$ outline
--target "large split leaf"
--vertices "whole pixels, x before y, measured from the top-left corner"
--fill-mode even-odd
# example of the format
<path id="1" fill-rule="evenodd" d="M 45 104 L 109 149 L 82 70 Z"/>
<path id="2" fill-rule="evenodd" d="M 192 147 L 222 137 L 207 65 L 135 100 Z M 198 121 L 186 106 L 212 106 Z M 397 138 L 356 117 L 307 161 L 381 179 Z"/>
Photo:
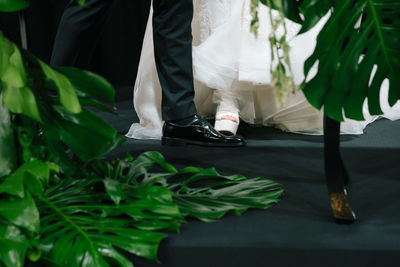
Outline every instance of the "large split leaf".
<path id="1" fill-rule="evenodd" d="M 277 183 L 261 177 L 249 179 L 241 175 L 225 176 L 221 175 L 214 169 L 205 169 L 194 167 L 188 167 L 178 172 L 173 166 L 166 162 L 165 159 L 159 152 L 152 151 L 141 154 L 137 159 L 131 159 L 119 162 L 113 169 L 109 164 L 105 164 L 101 173 L 107 176 L 114 177 L 114 183 L 112 188 L 108 192 L 114 201 L 125 197 L 128 193 L 123 190 L 124 182 L 138 186 L 148 186 L 161 185 L 169 189 L 172 193 L 173 200 L 178 204 L 183 215 L 197 218 L 204 221 L 212 221 L 221 217 L 229 212 L 240 214 L 250 208 L 267 208 L 278 201 L 283 192 L 281 186 Z M 155 198 L 163 198 L 163 193 L 155 191 L 151 194 L 148 190 L 142 197 L 151 195 Z M 123 186 L 118 189 L 116 187 L 118 181 Z"/>
<path id="2" fill-rule="evenodd" d="M 261 177 L 249 179 L 241 175 L 227 176 L 220 175 L 215 169 L 206 169 L 189 167 L 182 170 L 180 174 L 190 174 L 191 176 L 182 182 L 171 184 L 170 188 L 174 192 L 173 196 L 176 203 L 178 204 L 183 215 L 197 218 L 203 221 L 212 221 L 220 218 L 229 212 L 240 214 L 251 208 L 256 208 L 265 209 L 271 207 L 272 204 L 276 204 L 283 192 L 279 184 L 275 182 Z"/>
<path id="3" fill-rule="evenodd" d="M 29 6 L 29 3 L 23 0 L 0 0 L 0 12 L 13 12 L 21 10 Z"/>
<path id="4" fill-rule="evenodd" d="M 122 266 L 131 266 L 130 262 L 114 248 L 118 248 L 145 258 L 156 260 L 159 242 L 167 236 L 153 230 L 171 229 L 171 225 L 175 225 L 182 219 L 177 206 L 171 201 L 158 201 L 153 198 L 139 199 L 133 193 L 118 206 L 108 201 L 108 195 L 102 192 L 102 180 L 94 178 L 89 179 L 63 179 L 46 191 L 44 196 L 39 198 L 40 210 L 42 216 L 41 239 L 45 252 L 52 261 L 63 266 L 109 266 L 110 258 Z M 163 221 L 163 227 L 157 226 L 153 217 Z M 141 188 L 134 189 L 140 192 Z M 98 188 L 97 192 L 93 188 Z"/>
<path id="5" fill-rule="evenodd" d="M 343 121 L 343 109 L 347 118 L 363 120 L 362 107 L 365 99 L 368 98 L 369 110 L 372 115 L 382 115 L 379 98 L 380 89 L 384 80 L 388 79 L 390 84 L 389 93 L 389 104 L 393 106 L 400 97 L 400 77 L 398 73 L 400 66 L 400 6 L 399 1 L 376 0 L 337 1 L 323 0 L 332 5 L 333 11 L 328 21 L 320 33 L 317 40 L 317 46 L 313 54 L 305 63 L 305 74 L 307 75 L 313 65 L 318 62 L 318 72 L 315 77 L 305 84 L 304 93 L 311 104 L 317 108 L 323 107 L 326 115 L 339 121 Z M 308 9 L 303 15 L 309 14 Z"/>

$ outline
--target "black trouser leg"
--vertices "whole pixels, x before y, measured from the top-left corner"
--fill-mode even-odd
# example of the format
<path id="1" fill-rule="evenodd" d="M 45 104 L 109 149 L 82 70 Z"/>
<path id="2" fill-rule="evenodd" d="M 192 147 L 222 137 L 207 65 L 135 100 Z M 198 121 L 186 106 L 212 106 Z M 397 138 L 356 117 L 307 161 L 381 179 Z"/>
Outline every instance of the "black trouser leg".
<path id="1" fill-rule="evenodd" d="M 74 66 L 84 68 L 86 68 L 92 56 L 107 14 L 110 7 L 113 2 L 112 0 L 86 0 L 86 6 L 82 6 L 78 5 L 76 0 L 70 0 L 70 1 L 65 10 L 61 19 L 55 40 L 51 60 L 51 66 Z"/>
<path id="2" fill-rule="evenodd" d="M 153 7 L 154 12 L 153 19 L 153 31 L 155 58 L 158 74 L 163 92 L 162 97 L 162 115 L 164 120 L 169 121 L 182 119 L 193 115 L 197 113 L 193 100 L 194 96 L 192 60 L 192 44 L 191 23 L 193 16 L 193 0 L 153 0 Z"/>

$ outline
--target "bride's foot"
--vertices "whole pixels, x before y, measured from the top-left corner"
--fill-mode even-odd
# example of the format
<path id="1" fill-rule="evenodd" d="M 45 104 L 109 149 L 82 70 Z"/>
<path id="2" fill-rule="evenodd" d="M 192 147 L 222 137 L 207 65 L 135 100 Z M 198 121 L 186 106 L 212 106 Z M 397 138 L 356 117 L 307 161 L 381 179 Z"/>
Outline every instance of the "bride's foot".
<path id="1" fill-rule="evenodd" d="M 237 112 L 223 111 L 219 111 L 216 113 L 215 124 L 214 128 L 219 132 L 225 135 L 235 135 L 238 129 L 239 123 L 239 116 Z"/>

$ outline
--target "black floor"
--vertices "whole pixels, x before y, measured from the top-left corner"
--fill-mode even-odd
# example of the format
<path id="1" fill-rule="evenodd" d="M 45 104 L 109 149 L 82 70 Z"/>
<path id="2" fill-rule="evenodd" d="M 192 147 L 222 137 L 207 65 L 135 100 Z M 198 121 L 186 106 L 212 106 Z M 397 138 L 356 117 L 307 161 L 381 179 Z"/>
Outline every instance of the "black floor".
<path id="1" fill-rule="evenodd" d="M 268 210 L 252 210 L 241 216 L 230 215 L 215 223 L 206 223 L 191 221 L 182 227 L 180 234 L 172 234 L 161 246 L 159 255 L 163 266 L 179 267 L 214 266 L 368 266 L 400 266 L 400 121 L 379 120 L 366 128 L 364 136 L 342 136 L 342 153 L 352 181 L 349 190 L 351 204 L 358 217 L 358 221 L 353 225 L 338 225 L 333 222 L 324 179 L 323 164 L 323 144 L 321 136 L 308 136 L 286 133 L 270 128 L 254 128 L 247 126 L 241 127 L 241 133 L 249 143 L 246 147 L 229 149 L 188 146 L 180 148 L 162 147 L 159 141 L 149 141 L 129 140 L 109 156 L 116 157 L 128 151 L 136 155 L 144 151 L 155 150 L 162 152 L 169 162 L 180 168 L 189 165 L 196 165 L 204 168 L 215 167 L 222 173 L 229 174 L 241 173 L 249 177 L 263 176 L 280 182 L 285 190 L 285 195 L 279 204 Z M 121 132 L 126 132 L 132 121 L 137 121 L 131 101 L 118 103 L 120 117 L 101 114 Z M 135 266 L 160 266 L 159 264 L 134 257 Z"/>

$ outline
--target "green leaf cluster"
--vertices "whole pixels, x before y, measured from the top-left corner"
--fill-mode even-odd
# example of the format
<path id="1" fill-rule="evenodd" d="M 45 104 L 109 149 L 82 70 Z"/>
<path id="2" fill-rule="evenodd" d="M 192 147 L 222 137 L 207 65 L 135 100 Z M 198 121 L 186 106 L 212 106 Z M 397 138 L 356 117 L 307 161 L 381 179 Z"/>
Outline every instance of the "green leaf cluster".
<path id="1" fill-rule="evenodd" d="M 27 1 L 23 0 L 0 0 L 0 12 L 13 12 L 21 10 L 29 6 L 29 4 Z"/>
<path id="2" fill-rule="evenodd" d="M 81 102 L 87 106 L 109 110 L 108 106 L 95 99 L 101 99 L 113 103 L 114 91 L 111 85 L 103 78 L 93 73 L 72 68 L 65 68 L 53 69 L 26 51 L 21 52 L 15 45 L 9 41 L 0 33 L 0 45 L 2 53 L 0 55 L 0 76 L 4 106 L 14 114 L 13 125 L 22 150 L 21 162 L 28 161 L 32 158 L 38 158 L 58 164 L 64 173 L 73 174 L 77 171 L 76 164 L 85 164 L 99 157 L 120 143 L 121 139 L 114 128 L 90 111 L 82 108 Z M 2 138 L 11 139 L 10 132 Z M 0 173 L 4 172 L 0 168 Z M 5 154 L 4 159 L 8 158 Z"/>
<path id="3" fill-rule="evenodd" d="M 61 176 L 54 164 L 35 160 L 24 164 L 9 176 L 4 178 L 0 184 L 0 245 L 1 262 L 7 266 L 23 266 L 26 255 L 32 261 L 40 261 L 44 264 L 67 266 L 132 266 L 131 262 L 125 258 L 123 251 L 156 261 L 159 242 L 168 236 L 162 232 L 177 231 L 184 218 L 188 216 L 209 222 L 220 218 L 227 213 L 240 214 L 249 208 L 266 208 L 279 201 L 282 191 L 280 184 L 261 178 L 247 179 L 240 175 L 222 176 L 213 169 L 203 169 L 195 167 L 188 167 L 179 172 L 158 152 L 145 152 L 135 159 L 130 155 L 122 159 L 109 162 L 95 162 L 84 178 L 75 179 Z"/>

